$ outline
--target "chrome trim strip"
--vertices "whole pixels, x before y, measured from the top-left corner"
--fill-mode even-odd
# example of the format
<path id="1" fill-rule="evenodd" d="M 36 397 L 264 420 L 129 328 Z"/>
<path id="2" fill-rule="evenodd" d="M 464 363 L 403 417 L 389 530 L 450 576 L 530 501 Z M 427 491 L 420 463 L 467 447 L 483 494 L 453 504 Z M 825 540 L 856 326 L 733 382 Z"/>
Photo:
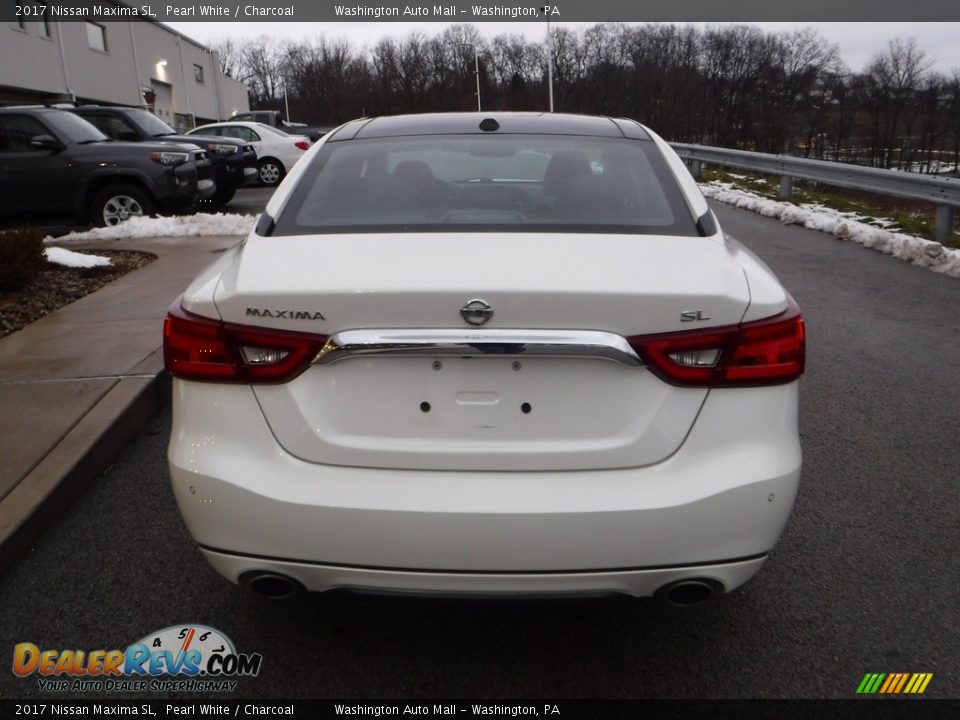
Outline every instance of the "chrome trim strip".
<path id="1" fill-rule="evenodd" d="M 327 365 L 346 359 L 371 355 L 432 357 L 441 356 L 478 357 L 484 356 L 571 357 L 604 359 L 630 366 L 640 366 L 644 363 L 623 336 L 613 333 L 599 331 L 561 330 L 495 329 L 471 331 L 454 329 L 362 329 L 337 332 L 331 336 L 311 364 Z"/>

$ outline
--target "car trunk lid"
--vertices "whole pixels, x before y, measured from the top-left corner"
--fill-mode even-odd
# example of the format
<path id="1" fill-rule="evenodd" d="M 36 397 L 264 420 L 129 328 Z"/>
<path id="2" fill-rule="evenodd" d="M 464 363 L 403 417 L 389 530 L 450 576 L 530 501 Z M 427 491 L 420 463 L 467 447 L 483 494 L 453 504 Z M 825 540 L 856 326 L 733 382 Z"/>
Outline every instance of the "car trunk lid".
<path id="1" fill-rule="evenodd" d="M 579 331 L 612 338 L 737 324 L 750 300 L 743 272 L 719 242 L 706 238 L 587 234 L 426 233 L 251 237 L 222 278 L 214 299 L 224 321 L 327 335 L 362 330 L 411 330 L 418 337 L 445 332 L 480 342 L 506 332 L 519 340 L 494 352 L 356 353 L 331 364 L 317 363 L 291 382 L 253 387 L 267 421 L 283 448 L 307 462 L 411 469 L 546 470 L 630 467 L 660 462 L 679 447 L 694 421 L 708 390 L 669 386 L 639 364 L 588 352 L 566 356 L 528 350 L 547 330 L 568 337 Z M 482 300 L 493 312 L 480 328 L 471 327 L 459 312 L 473 300 Z"/>

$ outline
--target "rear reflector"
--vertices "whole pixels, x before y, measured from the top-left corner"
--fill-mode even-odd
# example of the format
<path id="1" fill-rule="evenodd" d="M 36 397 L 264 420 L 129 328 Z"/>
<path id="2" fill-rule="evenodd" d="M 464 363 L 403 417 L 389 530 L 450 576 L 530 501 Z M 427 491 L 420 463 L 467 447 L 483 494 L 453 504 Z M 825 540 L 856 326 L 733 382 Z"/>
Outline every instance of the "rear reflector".
<path id="1" fill-rule="evenodd" d="M 628 342 L 657 376 L 672 385 L 702 387 L 759 386 L 789 383 L 802 375 L 805 364 L 805 327 L 801 312 L 792 298 L 788 296 L 788 307 L 784 312 L 770 318 L 720 328 L 630 337 Z"/>
<path id="2" fill-rule="evenodd" d="M 252 327 L 227 323 L 195 315 L 182 309 L 178 299 L 169 310 L 164 323 L 164 359 L 167 370 L 175 377 L 183 379 L 218 382 L 265 383 L 284 383 L 301 374 L 325 343 L 327 336 Z"/>

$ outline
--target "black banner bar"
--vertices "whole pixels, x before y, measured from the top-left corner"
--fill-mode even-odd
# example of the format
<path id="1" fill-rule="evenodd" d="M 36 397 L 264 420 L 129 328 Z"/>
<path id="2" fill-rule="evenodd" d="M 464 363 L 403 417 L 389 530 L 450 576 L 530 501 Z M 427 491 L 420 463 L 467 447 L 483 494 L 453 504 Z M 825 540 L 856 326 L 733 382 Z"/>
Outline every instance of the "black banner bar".
<path id="1" fill-rule="evenodd" d="M 98 700 L 50 698 L 30 701 L 0 700 L 0 718 L 87 716 L 125 716 L 168 718 L 230 717 L 234 718 L 297 717 L 320 720 L 330 718 L 504 718 L 540 718 L 562 720 L 701 720 L 733 718 L 740 720 L 788 720 L 807 718 L 818 720 L 898 720 L 902 718 L 939 720 L 960 717 L 960 701 L 923 699 L 795 700 L 489 700 L 392 699 L 388 700 L 274 700 L 229 698 L 220 700 L 193 699 L 187 700 Z"/>
<path id="2" fill-rule="evenodd" d="M 842 0 L 806 0 L 802 2 L 772 2 L 765 0 L 612 0 L 443 0 L 439 2 L 401 2 L 390 0 L 175 0 L 136 2 L 119 2 L 108 0 L 49 0 L 45 3 L 17 2 L 13 0 L 1 0 L 0 21 L 38 20 L 42 17 L 53 22 L 93 21 L 98 22 L 141 20 L 204 22 L 441 22 L 447 23 L 579 21 L 593 22 L 704 21 L 960 21 L 960 3 L 953 0 Z"/>

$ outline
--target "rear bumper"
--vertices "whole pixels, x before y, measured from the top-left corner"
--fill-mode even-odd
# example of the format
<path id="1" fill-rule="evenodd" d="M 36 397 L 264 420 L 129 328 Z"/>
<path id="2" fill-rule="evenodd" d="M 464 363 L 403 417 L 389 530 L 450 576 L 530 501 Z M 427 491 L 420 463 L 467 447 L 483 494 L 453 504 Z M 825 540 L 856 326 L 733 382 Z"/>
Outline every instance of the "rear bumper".
<path id="1" fill-rule="evenodd" d="M 665 461 L 647 467 L 597 471 L 535 472 L 477 472 L 390 470 L 315 464 L 293 457 L 276 443 L 249 387 L 174 381 L 174 425 L 169 452 L 172 487 L 188 528 L 213 566 L 233 582 L 245 571 L 267 570 L 291 576 L 313 591 L 342 587 L 425 592 L 533 593 L 621 592 L 646 596 L 668 582 L 693 577 L 713 578 L 731 590 L 756 573 L 785 526 L 797 490 L 801 460 L 796 421 L 797 383 L 773 388 L 712 391 L 682 447 Z"/>
<path id="2" fill-rule="evenodd" d="M 309 591 L 341 589 L 388 593 L 398 592 L 427 595 L 530 596 L 553 595 L 573 596 L 586 595 L 610 595 L 651 596 L 664 586 L 683 579 L 709 579 L 719 581 L 727 592 L 740 586 L 758 572 L 765 560 L 765 556 L 730 562 L 696 566 L 571 573 L 467 573 L 415 571 L 316 564 L 238 555 L 201 548 L 204 557 L 220 574 L 234 582 L 239 582 L 241 575 L 253 569 L 282 575 L 297 580 Z"/>

